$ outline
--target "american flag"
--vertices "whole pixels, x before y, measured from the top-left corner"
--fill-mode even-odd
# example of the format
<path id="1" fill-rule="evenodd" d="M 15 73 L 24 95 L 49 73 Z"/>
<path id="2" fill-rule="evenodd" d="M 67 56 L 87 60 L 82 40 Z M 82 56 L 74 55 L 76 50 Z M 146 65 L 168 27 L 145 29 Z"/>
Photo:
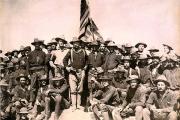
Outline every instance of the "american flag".
<path id="1" fill-rule="evenodd" d="M 79 39 L 80 39 L 86 42 L 91 42 L 95 40 L 97 39 L 95 38 L 101 38 L 103 37 L 99 34 L 98 29 L 98 28 L 92 19 L 91 17 L 90 19 L 90 13 L 89 4 L 88 0 L 81 0 L 81 4 L 80 19 L 80 30 Z"/>

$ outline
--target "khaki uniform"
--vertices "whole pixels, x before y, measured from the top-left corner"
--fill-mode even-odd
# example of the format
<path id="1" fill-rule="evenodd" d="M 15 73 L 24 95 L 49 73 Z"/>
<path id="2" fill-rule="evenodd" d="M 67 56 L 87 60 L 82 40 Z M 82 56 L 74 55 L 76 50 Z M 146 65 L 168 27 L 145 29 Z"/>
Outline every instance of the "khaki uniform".
<path id="1" fill-rule="evenodd" d="M 150 116 L 152 115 L 153 118 L 157 120 L 177 120 L 177 115 L 175 111 L 173 111 L 173 107 L 176 102 L 175 96 L 174 92 L 170 90 L 166 90 L 164 94 L 165 95 L 160 96 L 157 91 L 151 93 L 146 103 L 147 109 L 146 107 L 143 111 L 143 117 L 145 120 L 149 120 L 151 119 Z M 147 108 L 149 108 L 153 105 L 154 105 L 156 109 L 151 111 Z M 157 110 L 157 109 L 161 111 L 159 113 Z"/>

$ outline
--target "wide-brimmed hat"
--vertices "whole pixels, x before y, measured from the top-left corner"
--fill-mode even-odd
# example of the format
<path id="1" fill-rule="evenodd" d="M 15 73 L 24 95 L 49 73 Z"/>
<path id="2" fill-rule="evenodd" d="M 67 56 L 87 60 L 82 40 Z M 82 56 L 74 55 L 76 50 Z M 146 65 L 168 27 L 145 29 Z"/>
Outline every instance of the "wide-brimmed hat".
<path id="1" fill-rule="evenodd" d="M 156 80 L 153 82 L 156 84 L 159 82 L 163 82 L 168 86 L 170 86 L 170 84 L 167 80 L 167 78 L 163 75 L 159 75 L 161 76 L 158 76 Z"/>
<path id="2" fill-rule="evenodd" d="M 53 81 L 65 80 L 64 79 L 64 77 L 60 74 L 58 74 L 54 77 L 50 79 Z"/>
<path id="3" fill-rule="evenodd" d="M 158 56 L 152 56 L 149 58 L 154 59 L 159 59 L 160 61 L 160 57 Z"/>
<path id="4" fill-rule="evenodd" d="M 130 43 L 126 43 L 124 46 L 124 48 L 132 48 L 133 47 Z"/>
<path id="5" fill-rule="evenodd" d="M 37 79 L 41 81 L 42 80 L 47 80 L 48 79 L 47 75 L 41 75 L 39 79 Z"/>
<path id="6" fill-rule="evenodd" d="M 104 45 L 106 46 L 111 42 L 115 42 L 110 38 L 106 38 L 108 39 L 104 41 Z"/>
<path id="7" fill-rule="evenodd" d="M 4 57 L 3 60 L 6 64 L 7 63 L 9 62 L 9 58 L 8 57 Z"/>
<path id="8" fill-rule="evenodd" d="M 112 41 L 108 43 L 107 46 L 108 47 L 112 47 L 117 48 L 117 44 L 116 46 L 115 42 Z"/>
<path id="9" fill-rule="evenodd" d="M 20 46 L 20 48 L 19 52 L 25 51 L 25 47 L 24 46 Z"/>
<path id="10" fill-rule="evenodd" d="M 5 53 L 5 56 L 12 55 L 12 52 L 8 51 Z"/>
<path id="11" fill-rule="evenodd" d="M 27 46 L 23 49 L 26 51 L 31 51 L 31 47 L 29 46 Z"/>
<path id="12" fill-rule="evenodd" d="M 139 45 L 144 45 L 145 49 L 147 46 L 147 44 L 143 42 L 140 42 L 135 45 L 135 46 L 137 49 Z"/>
<path id="13" fill-rule="evenodd" d="M 65 37 L 64 35 L 60 35 L 60 36 L 55 38 L 55 39 L 57 42 L 61 41 L 65 44 L 67 44 L 67 40 L 66 42 Z"/>
<path id="14" fill-rule="evenodd" d="M 19 81 L 21 78 L 25 78 L 27 81 L 29 79 L 28 76 L 25 75 L 25 74 L 21 74 L 15 79 Z"/>
<path id="15" fill-rule="evenodd" d="M 11 61 L 14 65 L 19 63 L 19 59 L 17 58 L 13 58 Z"/>
<path id="16" fill-rule="evenodd" d="M 39 40 L 43 43 L 39 45 L 43 46 L 45 49 L 46 45 L 45 42 L 44 44 L 45 40 Z"/>
<path id="17" fill-rule="evenodd" d="M 170 50 L 172 50 L 174 49 L 170 46 L 166 44 L 163 44 L 163 46 L 167 46 Z"/>
<path id="18" fill-rule="evenodd" d="M 117 45 L 117 49 L 122 52 L 123 52 L 123 48 L 122 45 L 118 44 Z"/>
<path id="19" fill-rule="evenodd" d="M 20 109 L 19 113 L 22 114 L 28 114 L 29 113 L 27 108 L 25 107 L 24 107 Z"/>
<path id="20" fill-rule="evenodd" d="M 9 84 L 5 81 L 7 80 L 3 79 L 0 81 L 0 86 L 9 86 Z"/>
<path id="21" fill-rule="evenodd" d="M 3 62 L 0 62 L 0 66 L 5 66 L 7 65 Z"/>
<path id="22" fill-rule="evenodd" d="M 102 43 L 104 44 L 105 42 L 102 37 L 98 37 L 96 40 L 97 42 Z"/>
<path id="23" fill-rule="evenodd" d="M 74 44 L 74 42 L 78 42 L 82 43 L 82 40 L 78 39 L 77 37 L 73 37 L 72 41 L 70 41 L 70 44 Z"/>
<path id="24" fill-rule="evenodd" d="M 84 37 L 80 37 L 82 38 L 77 38 L 81 40 L 81 44 L 88 47 L 88 45 L 92 42 Z"/>
<path id="25" fill-rule="evenodd" d="M 139 84 L 140 82 L 140 78 L 136 75 L 131 75 L 127 78 L 126 82 L 129 84 L 132 80 L 136 80 Z"/>
<path id="26" fill-rule="evenodd" d="M 45 47 L 46 49 L 50 46 L 51 48 L 51 44 L 47 43 Z"/>
<path id="27" fill-rule="evenodd" d="M 156 47 L 152 47 L 148 50 L 148 51 L 152 52 L 150 51 L 155 52 L 159 52 L 159 49 L 155 48 Z"/>
<path id="28" fill-rule="evenodd" d="M 48 43 L 50 45 L 55 44 L 53 45 L 57 45 L 57 40 L 56 42 L 55 38 L 51 38 L 53 39 Z"/>
<path id="29" fill-rule="evenodd" d="M 65 45 L 65 48 L 70 49 L 72 48 L 72 45 L 68 43 L 68 44 Z"/>
<path id="30" fill-rule="evenodd" d="M 14 52 L 20 53 L 19 52 L 17 49 L 15 49 L 10 53 L 14 54 Z"/>
<path id="31" fill-rule="evenodd" d="M 39 45 L 43 45 L 43 40 L 39 40 L 38 38 L 34 38 L 34 41 L 30 44 L 34 45 L 39 44 Z"/>
<path id="32" fill-rule="evenodd" d="M 99 82 L 109 82 L 113 79 L 107 75 L 103 75 L 101 76 L 97 79 Z"/>
<path id="33" fill-rule="evenodd" d="M 9 69 L 10 69 L 14 68 L 14 64 L 11 62 L 9 63 L 8 63 L 6 68 Z"/>

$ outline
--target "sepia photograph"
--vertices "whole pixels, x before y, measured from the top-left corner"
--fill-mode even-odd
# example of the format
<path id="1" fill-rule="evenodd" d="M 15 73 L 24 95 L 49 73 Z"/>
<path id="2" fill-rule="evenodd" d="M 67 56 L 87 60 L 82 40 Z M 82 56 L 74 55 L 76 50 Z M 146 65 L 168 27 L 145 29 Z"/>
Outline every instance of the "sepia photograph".
<path id="1" fill-rule="evenodd" d="M 0 98 L 0 120 L 180 120 L 180 19 L 180 0 L 0 0 Z"/>

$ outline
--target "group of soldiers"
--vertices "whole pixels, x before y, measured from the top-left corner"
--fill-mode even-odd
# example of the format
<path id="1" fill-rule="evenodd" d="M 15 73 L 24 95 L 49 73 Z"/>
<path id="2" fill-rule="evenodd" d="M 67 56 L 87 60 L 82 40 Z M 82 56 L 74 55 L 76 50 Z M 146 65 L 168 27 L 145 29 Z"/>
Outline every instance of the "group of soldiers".
<path id="1" fill-rule="evenodd" d="M 136 120 L 176 120 L 180 119 L 180 67 L 179 69 L 180 61 L 179 56 L 175 54 L 172 47 L 166 44 L 163 44 L 163 54 L 159 54 L 160 50 L 154 47 L 148 50 L 146 49 L 147 45 L 146 43 L 140 42 L 133 46 L 129 43 L 122 45 L 117 45 L 114 41 L 109 39 L 105 41 L 101 38 L 91 42 L 84 41 L 75 37 L 69 43 L 63 36 L 52 39 L 49 43 L 45 44 L 43 40 L 35 38 L 31 46 L 21 46 L 19 50 L 4 53 L 0 50 L 0 112 L 0 120 L 48 120 L 50 117 L 52 112 L 54 112 L 54 120 L 58 120 L 61 114 L 64 109 L 69 109 L 73 112 L 79 110 L 92 113 L 91 118 L 95 120 L 116 120 L 127 119 L 134 115 Z"/>

